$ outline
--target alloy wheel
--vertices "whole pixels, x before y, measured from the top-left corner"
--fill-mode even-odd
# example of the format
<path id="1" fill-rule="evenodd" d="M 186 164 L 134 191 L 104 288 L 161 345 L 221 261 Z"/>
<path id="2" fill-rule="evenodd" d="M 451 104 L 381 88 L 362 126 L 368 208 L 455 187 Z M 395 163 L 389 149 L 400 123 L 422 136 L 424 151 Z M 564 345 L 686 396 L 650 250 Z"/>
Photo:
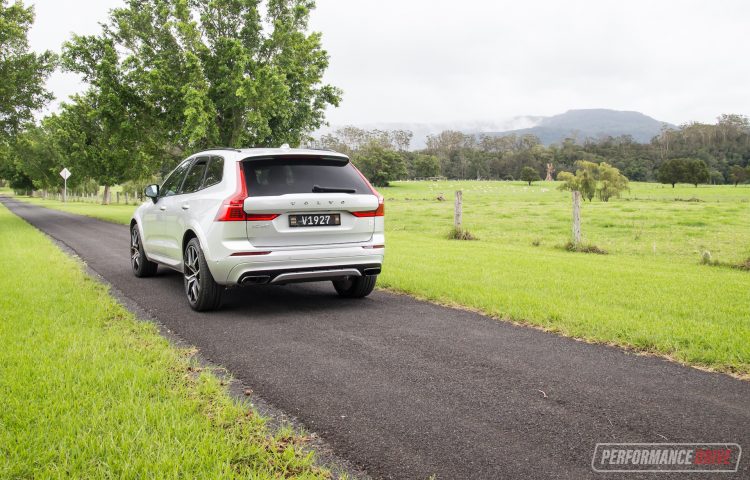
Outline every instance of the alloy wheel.
<path id="1" fill-rule="evenodd" d="M 184 276 L 185 280 L 185 289 L 188 299 L 192 305 L 198 302 L 200 290 L 200 272 L 199 253 L 197 249 L 194 245 L 188 245 L 185 252 L 184 262 L 185 268 Z"/>
<path id="2" fill-rule="evenodd" d="M 140 240 L 137 228 L 131 228 L 131 247 L 130 251 L 131 255 L 131 263 L 133 270 L 137 271 L 140 267 L 141 263 Z"/>

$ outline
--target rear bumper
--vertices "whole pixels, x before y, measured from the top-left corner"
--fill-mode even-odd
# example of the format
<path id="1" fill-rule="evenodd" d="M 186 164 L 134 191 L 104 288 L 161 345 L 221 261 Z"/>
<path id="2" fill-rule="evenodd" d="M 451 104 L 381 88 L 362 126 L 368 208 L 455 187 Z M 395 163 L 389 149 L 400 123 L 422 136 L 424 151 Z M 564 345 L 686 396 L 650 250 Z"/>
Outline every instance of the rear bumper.
<path id="1" fill-rule="evenodd" d="M 346 278 L 376 275 L 381 272 L 381 265 L 371 264 L 369 265 L 358 265 L 327 267 L 305 268 L 278 270 L 245 272 L 239 279 L 238 283 L 241 285 L 274 284 L 281 285 L 293 283 L 338 280 Z"/>
<path id="2" fill-rule="evenodd" d="M 267 254 L 247 256 L 227 256 L 209 261 L 209 268 L 216 282 L 225 285 L 235 285 L 244 280 L 244 283 L 292 283 L 302 281 L 318 281 L 344 276 L 340 271 L 346 269 L 354 269 L 362 275 L 371 274 L 377 269 L 378 274 L 384 258 L 384 248 L 372 248 L 372 243 L 347 246 L 327 246 L 318 248 L 274 250 Z M 305 277 L 304 272 L 322 272 L 331 271 L 328 277 L 323 273 L 311 273 Z M 296 275 L 288 275 L 274 282 L 277 276 L 287 273 Z M 247 279 L 253 276 L 258 277 L 258 281 L 252 282 Z M 262 280 L 264 276 L 268 276 L 268 282 Z"/>

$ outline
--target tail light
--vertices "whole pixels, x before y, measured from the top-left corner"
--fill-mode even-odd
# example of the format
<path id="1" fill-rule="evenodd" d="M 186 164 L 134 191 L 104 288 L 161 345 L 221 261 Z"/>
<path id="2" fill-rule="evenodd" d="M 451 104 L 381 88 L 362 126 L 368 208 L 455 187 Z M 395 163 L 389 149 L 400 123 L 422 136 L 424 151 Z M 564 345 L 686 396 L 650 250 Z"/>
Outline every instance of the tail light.
<path id="1" fill-rule="evenodd" d="M 234 193 L 223 202 L 216 216 L 216 221 L 246 221 L 246 216 L 243 206 L 245 198 L 247 198 L 247 191 L 244 173 L 241 163 L 237 161 L 237 185 Z"/>
<path id="2" fill-rule="evenodd" d="M 376 210 L 370 211 L 354 212 L 350 212 L 356 217 L 362 218 L 365 217 L 384 217 L 384 197 L 375 189 L 364 175 L 352 164 L 351 165 L 360 176 L 370 189 L 373 194 L 378 198 L 378 206 Z"/>
<path id="3" fill-rule="evenodd" d="M 384 202 L 382 197 L 379 197 L 379 204 L 377 209 L 372 211 L 350 212 L 356 217 L 361 217 L 359 218 L 368 217 L 380 217 L 384 216 Z"/>
<path id="4" fill-rule="evenodd" d="M 223 202 L 216 216 L 216 221 L 269 221 L 275 219 L 280 214 L 246 214 L 244 210 L 244 200 L 248 197 L 244 171 L 242 167 L 241 162 L 237 162 L 237 185 L 234 193 Z"/>

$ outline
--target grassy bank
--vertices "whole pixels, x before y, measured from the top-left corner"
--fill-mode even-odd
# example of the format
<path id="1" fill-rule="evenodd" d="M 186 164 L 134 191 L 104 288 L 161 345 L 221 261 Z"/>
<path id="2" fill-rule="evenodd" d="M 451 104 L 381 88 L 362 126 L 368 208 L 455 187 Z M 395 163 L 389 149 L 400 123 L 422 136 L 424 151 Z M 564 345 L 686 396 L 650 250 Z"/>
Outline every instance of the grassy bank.
<path id="1" fill-rule="evenodd" d="M 750 257 L 750 186 L 671 186 L 637 183 L 621 198 L 607 202 L 584 202 L 582 213 L 584 241 L 607 251 L 609 255 L 594 255 L 565 251 L 562 247 L 570 238 L 570 193 L 557 191 L 554 184 L 539 182 L 530 187 L 520 182 L 397 182 L 381 191 L 386 198 L 387 261 L 379 285 L 432 300 L 478 309 L 497 317 L 532 324 L 567 335 L 667 355 L 684 362 L 750 376 L 750 272 L 723 266 L 700 265 L 704 252 L 709 251 L 712 259 L 727 265 L 739 264 Z M 134 207 L 83 204 L 62 206 L 59 202 L 32 200 L 46 206 L 127 223 Z M 453 191 L 464 191 L 464 225 L 479 241 L 447 240 L 453 217 Z"/>
<path id="2" fill-rule="evenodd" d="M 0 266 L 5 275 L 0 276 L 0 340 L 0 391 L 3 397 L 0 412 L 0 478 L 326 478 L 328 474 L 312 464 L 312 457 L 301 452 L 302 439 L 288 432 L 272 434 L 263 420 L 247 406 L 231 401 L 217 377 L 196 367 L 189 351 L 171 347 L 151 324 L 139 322 L 110 297 L 104 287 L 87 277 L 76 262 L 64 255 L 47 238 L 0 206 Z"/>

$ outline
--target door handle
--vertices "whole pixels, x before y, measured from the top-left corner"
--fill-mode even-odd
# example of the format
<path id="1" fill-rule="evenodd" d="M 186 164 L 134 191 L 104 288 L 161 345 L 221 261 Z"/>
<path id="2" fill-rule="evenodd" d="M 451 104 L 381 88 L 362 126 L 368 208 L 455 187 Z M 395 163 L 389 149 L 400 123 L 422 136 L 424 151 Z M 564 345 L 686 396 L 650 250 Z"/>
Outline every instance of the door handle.
<path id="1" fill-rule="evenodd" d="M 181 208 L 184 210 L 188 210 L 190 207 L 190 205 L 188 204 L 182 204 Z"/>
<path id="2" fill-rule="evenodd" d="M 163 211 L 167 210 L 166 209 L 166 206 L 160 206 L 160 210 Z"/>

